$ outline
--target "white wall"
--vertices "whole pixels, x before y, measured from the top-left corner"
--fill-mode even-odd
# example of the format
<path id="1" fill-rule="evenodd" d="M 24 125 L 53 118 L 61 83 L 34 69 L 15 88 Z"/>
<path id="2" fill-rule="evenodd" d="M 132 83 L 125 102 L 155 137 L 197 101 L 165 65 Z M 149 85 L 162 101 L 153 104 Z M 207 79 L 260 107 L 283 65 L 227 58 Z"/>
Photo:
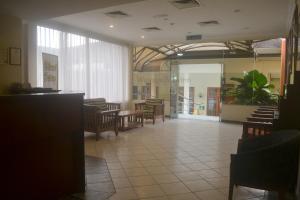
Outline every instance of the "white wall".
<path id="1" fill-rule="evenodd" d="M 11 16 L 4 15 L 0 15 L 0 22 L 1 26 L 0 31 L 0 50 L 3 51 L 9 51 L 7 50 L 11 47 L 19 48 L 22 48 L 22 33 L 23 27 L 22 20 L 18 18 Z M 23 70 L 22 65 L 11 65 L 7 63 L 8 64 L 0 64 L 0 94 L 6 93 L 8 88 L 10 84 L 18 82 L 21 83 L 22 81 L 22 74 Z"/>
<path id="2" fill-rule="evenodd" d="M 220 115 L 221 121 L 222 121 L 241 122 L 246 121 L 247 117 L 248 117 L 259 107 L 257 106 L 239 105 L 222 105 L 221 113 Z"/>

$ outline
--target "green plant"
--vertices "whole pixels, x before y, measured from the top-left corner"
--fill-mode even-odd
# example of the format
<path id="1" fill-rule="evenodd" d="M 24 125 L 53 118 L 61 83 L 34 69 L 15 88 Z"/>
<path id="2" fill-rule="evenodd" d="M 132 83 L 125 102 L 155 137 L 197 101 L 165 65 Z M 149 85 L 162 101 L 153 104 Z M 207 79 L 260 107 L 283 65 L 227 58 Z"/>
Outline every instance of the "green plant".
<path id="1" fill-rule="evenodd" d="M 272 95 L 271 91 L 274 87 L 274 85 L 268 83 L 267 77 L 263 74 L 256 70 L 252 70 L 252 71 L 244 73 L 243 78 L 232 78 L 230 79 L 239 83 L 239 84 L 232 92 L 232 93 L 236 98 L 236 103 L 240 104 L 253 105 L 272 105 L 276 104 L 276 96 Z"/>

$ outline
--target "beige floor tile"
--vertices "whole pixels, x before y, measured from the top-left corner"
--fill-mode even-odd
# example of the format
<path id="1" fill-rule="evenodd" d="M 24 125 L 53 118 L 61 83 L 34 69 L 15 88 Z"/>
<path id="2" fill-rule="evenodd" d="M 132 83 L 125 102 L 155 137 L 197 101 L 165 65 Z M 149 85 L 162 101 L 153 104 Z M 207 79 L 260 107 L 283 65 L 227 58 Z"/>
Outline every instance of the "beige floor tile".
<path id="1" fill-rule="evenodd" d="M 112 169 L 114 170 L 109 170 L 110 173 L 113 178 L 123 178 L 127 176 L 127 175 L 123 169 Z"/>
<path id="2" fill-rule="evenodd" d="M 107 163 L 108 169 L 110 170 L 119 169 L 123 169 L 122 165 L 119 163 Z"/>
<path id="3" fill-rule="evenodd" d="M 145 161 L 140 161 L 143 166 L 146 167 L 160 166 L 164 165 L 158 160 L 143 160 Z"/>
<path id="4" fill-rule="evenodd" d="M 189 168 L 181 164 L 176 164 L 172 165 L 164 165 L 172 171 L 172 172 L 176 173 L 187 172 L 191 171 Z"/>
<path id="5" fill-rule="evenodd" d="M 221 188 L 228 188 L 229 186 L 229 178 L 227 177 L 220 177 L 216 178 L 205 178 L 205 180 L 216 188 L 220 189 Z"/>
<path id="6" fill-rule="evenodd" d="M 180 182 L 176 183 L 162 184 L 160 185 L 163 190 L 166 193 L 164 194 L 171 195 L 180 194 L 192 192 L 182 183 Z"/>
<path id="7" fill-rule="evenodd" d="M 197 174 L 199 173 L 195 172 L 181 172 L 179 173 L 175 173 L 176 176 L 182 181 L 186 181 L 199 180 L 203 178 Z"/>
<path id="8" fill-rule="evenodd" d="M 194 171 L 198 170 L 202 170 L 209 169 L 209 167 L 199 162 L 195 163 L 189 163 L 184 165 L 191 170 L 195 170 Z"/>
<path id="9" fill-rule="evenodd" d="M 187 193 L 185 194 L 180 194 L 169 196 L 168 197 L 169 200 L 199 200 L 196 195 L 195 195 L 192 193 Z"/>
<path id="10" fill-rule="evenodd" d="M 125 171 L 127 175 L 127 176 L 131 177 L 129 176 L 142 176 L 149 175 L 149 174 L 145 168 L 128 168 L 130 169 L 125 169 Z"/>
<path id="11" fill-rule="evenodd" d="M 113 183 L 115 187 L 116 188 L 125 188 L 132 187 L 132 185 L 130 183 L 128 178 L 113 178 L 112 181 L 113 179 Z"/>
<path id="12" fill-rule="evenodd" d="M 206 178 L 215 178 L 222 177 L 222 175 L 214 170 L 210 169 L 206 170 L 202 170 L 198 171 L 198 173 L 201 177 Z"/>
<path id="13" fill-rule="evenodd" d="M 138 187 L 134 187 L 134 189 L 138 197 L 142 199 L 143 198 L 161 197 L 165 196 L 164 192 L 162 190 L 158 185 L 153 185 L 155 186 L 146 186 Z"/>
<path id="14" fill-rule="evenodd" d="M 204 180 L 198 180 L 194 181 L 184 181 L 184 183 L 192 192 L 196 192 L 208 190 L 214 189 L 214 187 L 210 184 Z"/>
<path id="15" fill-rule="evenodd" d="M 213 169 L 226 168 L 230 166 L 230 162 L 228 161 L 223 162 L 225 161 L 215 161 L 213 162 L 205 162 L 205 165 L 209 166 L 208 167 Z"/>
<path id="16" fill-rule="evenodd" d="M 166 166 L 183 165 L 182 164 L 179 160 L 172 158 L 170 159 L 164 159 L 160 161 L 162 163 Z"/>
<path id="17" fill-rule="evenodd" d="M 216 189 L 218 190 L 222 193 L 226 195 L 227 197 L 229 193 L 229 188 L 222 188 L 220 189 Z"/>
<path id="18" fill-rule="evenodd" d="M 196 196 L 202 200 L 226 200 L 227 198 L 227 196 L 226 196 L 222 193 L 217 190 L 205 190 L 207 191 L 197 192 L 194 194 L 198 195 Z"/>
<path id="19" fill-rule="evenodd" d="M 110 196 L 109 200 L 134 200 L 138 199 L 138 197 L 136 193 L 133 189 L 134 188 L 127 188 L 123 189 L 118 189 L 116 193 L 117 194 L 114 194 L 111 198 Z"/>
<path id="20" fill-rule="evenodd" d="M 214 169 L 214 170 L 223 176 L 224 176 L 228 177 L 230 174 L 230 168 L 221 168 L 217 169 Z"/>
<path id="21" fill-rule="evenodd" d="M 136 177 L 129 177 L 129 180 L 131 184 L 135 187 L 142 186 L 146 186 L 153 185 L 157 184 L 155 180 L 150 176 L 138 176 Z"/>
<path id="22" fill-rule="evenodd" d="M 101 139 L 97 141 L 95 139 L 95 134 L 86 134 L 85 147 L 86 153 L 90 155 L 105 158 L 108 164 L 109 170 L 116 186 L 117 192 L 111 199 L 114 200 L 140 199 L 157 200 L 163 200 L 167 199 L 166 195 L 162 190 L 162 185 L 166 185 L 166 183 L 182 183 L 204 180 L 209 181 L 218 190 L 217 193 L 225 195 L 228 188 L 226 181 L 229 175 L 230 154 L 236 152 L 237 144 L 242 132 L 242 126 L 238 125 L 196 120 L 167 120 L 163 124 L 159 119 L 154 126 L 149 120 L 143 128 L 133 129 L 127 132 L 121 132 L 116 138 L 112 132 L 103 133 Z M 134 187 L 142 189 L 130 189 L 131 183 L 129 179 L 140 177 L 141 176 L 151 176 L 157 185 Z M 190 189 L 185 186 L 189 193 L 170 195 L 168 199 L 193 199 Z M 202 172 L 204 166 L 220 174 L 225 179 L 219 179 L 216 173 L 210 171 Z M 205 197 L 215 197 L 205 191 L 197 192 L 199 196 Z M 206 200 L 218 200 L 222 198 L 215 194 L 216 199 L 212 198 L 203 198 Z M 245 197 L 257 197 L 250 192 L 245 194 Z M 191 184 L 190 187 L 200 188 L 201 184 Z M 137 190 L 141 193 L 138 197 L 135 191 Z M 141 184 L 148 181 L 143 180 Z M 152 184 L 151 180 L 147 184 Z M 185 192 L 187 190 L 181 189 Z"/>
<path id="23" fill-rule="evenodd" d="M 147 198 L 139 199 L 142 200 L 168 200 L 167 196 L 163 196 L 165 197 L 159 197 Z"/>
<path id="24" fill-rule="evenodd" d="M 171 174 L 161 174 L 157 175 L 153 175 L 153 177 L 158 184 L 172 183 L 176 182 L 180 182 L 180 181 L 175 175 Z"/>
<path id="25" fill-rule="evenodd" d="M 154 166 L 150 167 L 146 167 L 146 169 L 149 173 L 153 175 L 156 174 L 170 174 L 171 172 L 170 170 L 163 166 Z"/>
<path id="26" fill-rule="evenodd" d="M 144 166 L 138 161 L 127 161 L 125 162 L 121 162 L 121 164 L 124 169 L 135 168 L 140 168 Z"/>

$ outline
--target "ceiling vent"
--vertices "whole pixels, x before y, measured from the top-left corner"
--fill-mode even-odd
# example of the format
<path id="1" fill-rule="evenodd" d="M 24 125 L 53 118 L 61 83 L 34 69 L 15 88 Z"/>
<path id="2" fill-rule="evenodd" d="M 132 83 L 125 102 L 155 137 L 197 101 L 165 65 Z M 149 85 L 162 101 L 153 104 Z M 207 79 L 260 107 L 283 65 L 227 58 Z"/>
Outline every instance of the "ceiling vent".
<path id="1" fill-rule="evenodd" d="M 217 21 L 215 20 L 211 20 L 209 21 L 205 21 L 197 23 L 201 26 L 210 26 L 217 25 L 221 24 Z"/>
<path id="2" fill-rule="evenodd" d="M 202 39 L 202 35 L 188 35 L 187 37 L 186 35 L 186 40 L 201 40 Z"/>
<path id="3" fill-rule="evenodd" d="M 200 0 L 171 0 L 170 3 L 174 6 L 179 9 L 185 9 L 189 8 L 198 7 L 200 6 Z"/>
<path id="4" fill-rule="evenodd" d="M 122 18 L 129 17 L 129 15 L 128 14 L 121 11 L 111 11 L 113 12 L 109 12 L 105 13 L 105 15 L 113 18 Z"/>
<path id="5" fill-rule="evenodd" d="M 150 32 L 157 31 L 161 31 L 161 29 L 157 27 L 147 27 L 142 29 L 145 31 Z"/>

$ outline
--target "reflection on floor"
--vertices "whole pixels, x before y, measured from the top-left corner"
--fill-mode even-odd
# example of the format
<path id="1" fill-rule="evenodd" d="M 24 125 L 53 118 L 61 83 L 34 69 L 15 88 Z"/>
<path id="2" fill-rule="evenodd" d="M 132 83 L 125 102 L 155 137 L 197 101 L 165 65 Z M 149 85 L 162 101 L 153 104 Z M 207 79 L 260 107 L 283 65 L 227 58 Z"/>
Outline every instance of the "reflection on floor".
<path id="1" fill-rule="evenodd" d="M 108 169 L 107 164 L 105 160 L 101 158 L 86 156 L 85 159 L 86 182 L 86 192 L 82 194 L 75 194 L 69 197 L 62 199 L 63 200 L 103 200 L 107 199 L 111 196 L 116 192 Z"/>
<path id="2" fill-rule="evenodd" d="M 202 120 L 215 121 L 219 121 L 219 116 L 215 116 L 199 115 L 183 114 L 178 114 L 178 118 L 181 119 L 189 119 Z"/>
<path id="3" fill-rule="evenodd" d="M 149 199 L 147 200 L 223 200 L 227 199 L 229 174 L 230 154 L 236 151 L 238 139 L 241 135 L 243 128 L 239 125 L 215 122 L 194 120 L 168 120 L 164 123 L 158 122 L 154 125 L 147 122 L 144 128 L 139 128 L 126 132 L 121 132 L 117 138 L 113 133 L 106 133 L 102 134 L 102 138 L 96 143 L 94 134 L 86 133 L 86 154 L 97 157 L 106 159 L 108 167 L 112 177 L 116 192 L 109 200 Z M 236 199 L 262 199 L 264 195 L 263 191 L 255 190 L 248 188 L 238 188 L 235 193 Z"/>

